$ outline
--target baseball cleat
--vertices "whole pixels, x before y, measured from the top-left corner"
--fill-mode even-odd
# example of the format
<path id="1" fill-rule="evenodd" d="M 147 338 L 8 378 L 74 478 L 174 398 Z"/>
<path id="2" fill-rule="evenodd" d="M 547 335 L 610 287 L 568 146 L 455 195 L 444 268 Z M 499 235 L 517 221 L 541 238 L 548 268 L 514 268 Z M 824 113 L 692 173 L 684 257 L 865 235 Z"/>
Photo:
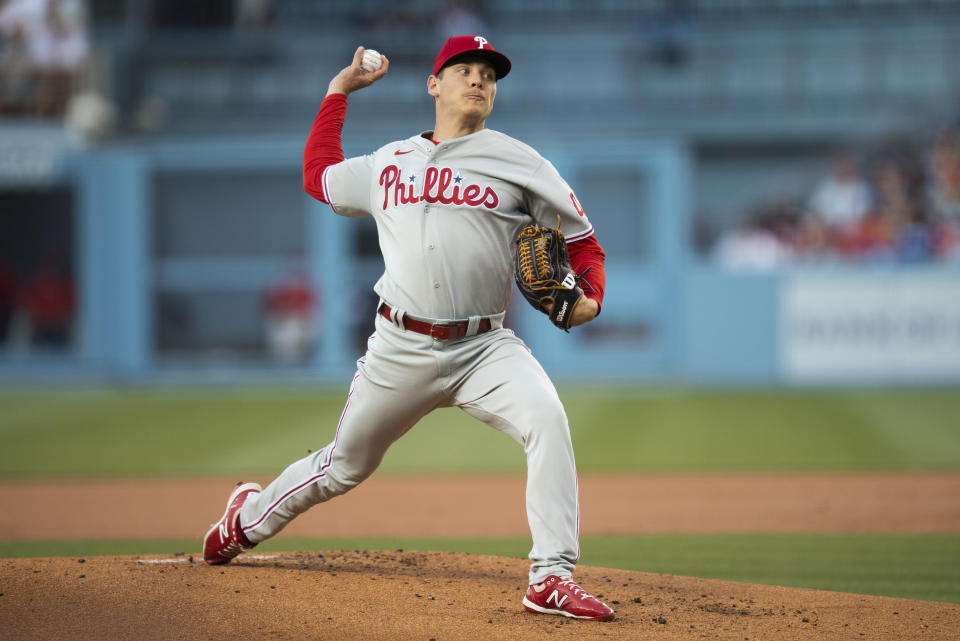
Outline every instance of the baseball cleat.
<path id="1" fill-rule="evenodd" d="M 242 552 L 256 546 L 248 541 L 239 528 L 239 512 L 243 504 L 252 493 L 258 493 L 262 491 L 261 486 L 255 483 L 240 483 L 234 489 L 228 499 L 226 510 L 220 520 L 211 527 L 204 537 L 203 552 L 205 562 L 212 565 L 226 564 Z"/>
<path id="2" fill-rule="evenodd" d="M 564 579 L 552 574 L 542 584 L 530 585 L 523 599 L 523 604 L 528 611 L 540 613 L 555 614 L 577 619 L 603 621 L 614 619 L 614 611 L 604 603 L 589 594 L 578 585 L 570 578 Z"/>

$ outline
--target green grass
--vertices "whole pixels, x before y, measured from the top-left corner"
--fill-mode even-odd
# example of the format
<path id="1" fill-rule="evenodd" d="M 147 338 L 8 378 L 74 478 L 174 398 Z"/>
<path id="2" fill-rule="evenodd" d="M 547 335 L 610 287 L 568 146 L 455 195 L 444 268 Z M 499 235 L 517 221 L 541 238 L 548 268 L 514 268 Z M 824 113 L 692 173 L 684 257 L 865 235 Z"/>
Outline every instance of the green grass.
<path id="1" fill-rule="evenodd" d="M 581 564 L 639 571 L 917 599 L 960 603 L 960 535 L 783 535 L 583 536 Z M 531 544 L 524 538 L 483 539 L 359 539 L 317 540 L 280 537 L 259 545 L 256 552 L 353 549 L 378 550 L 398 549 L 466 552 L 524 558 Z M 0 557 L 85 556 L 124 554 L 198 554 L 199 540 L 192 541 L 0 543 Z"/>
<path id="2" fill-rule="evenodd" d="M 718 390 L 639 388 L 618 390 L 560 389 L 570 418 L 579 472 L 841 471 L 846 470 L 959 470 L 960 462 L 960 391 L 956 389 Z M 6 391 L 0 394 L 0 478 L 272 476 L 290 462 L 332 440 L 346 390 L 290 388 L 202 388 L 124 388 L 77 391 Z M 960 535 L 780 536 L 730 536 L 669 536 L 584 537 L 582 564 L 664 573 L 935 600 L 960 603 Z M 521 448 L 508 438 L 452 408 L 431 414 L 390 450 L 379 474 L 491 474 L 522 471 L 525 465 Z M 525 557 L 528 539 L 303 541 L 281 537 L 261 545 L 262 550 L 339 549 L 433 549 Z M 97 555 L 196 552 L 198 541 L 0 543 L 0 556 Z"/>
<path id="3" fill-rule="evenodd" d="M 670 472 L 816 470 L 921 470 L 960 469 L 960 393 L 957 389 L 803 390 L 689 390 L 639 388 L 619 390 L 560 390 L 570 418 L 580 472 Z M 269 475 L 332 440 L 345 396 L 345 390 L 289 388 L 202 388 L 192 390 L 120 388 L 78 392 L 6 392 L 0 395 L 0 478 Z M 519 472 L 525 466 L 521 449 L 512 440 L 455 409 L 443 409 L 428 416 L 388 452 L 381 473 L 418 474 Z"/>
<path id="4" fill-rule="evenodd" d="M 633 570 L 775 585 L 780 585 L 960 603 L 960 535 L 919 534 L 899 535 L 709 535 L 585 537 L 582 543 L 584 564 Z"/>

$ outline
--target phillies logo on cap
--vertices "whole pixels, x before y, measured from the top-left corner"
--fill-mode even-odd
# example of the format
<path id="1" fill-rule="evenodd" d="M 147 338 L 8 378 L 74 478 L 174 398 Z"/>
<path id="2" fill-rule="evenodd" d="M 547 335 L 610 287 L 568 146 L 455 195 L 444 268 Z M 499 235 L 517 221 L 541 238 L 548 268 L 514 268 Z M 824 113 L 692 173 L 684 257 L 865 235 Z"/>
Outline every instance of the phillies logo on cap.
<path id="1" fill-rule="evenodd" d="M 498 80 L 507 75 L 511 68 L 511 62 L 505 55 L 496 50 L 489 40 L 481 35 L 469 35 L 455 36 L 448 39 L 438 54 L 433 69 L 433 75 L 438 75 L 443 68 L 462 59 L 466 59 L 472 56 L 479 56 L 492 65 L 495 71 Z"/>

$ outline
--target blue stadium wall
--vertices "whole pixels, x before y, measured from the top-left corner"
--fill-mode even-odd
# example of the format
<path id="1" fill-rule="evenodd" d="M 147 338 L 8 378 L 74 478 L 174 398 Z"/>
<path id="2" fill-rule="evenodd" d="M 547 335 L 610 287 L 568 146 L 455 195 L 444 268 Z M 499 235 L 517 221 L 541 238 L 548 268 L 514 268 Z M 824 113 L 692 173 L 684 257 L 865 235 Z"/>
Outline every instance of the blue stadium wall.
<path id="1" fill-rule="evenodd" d="M 355 334 L 372 328 L 372 313 L 357 301 L 368 294 L 381 268 L 378 259 L 354 251 L 357 220 L 340 218 L 298 189 L 301 138 L 280 137 L 172 141 L 99 147 L 69 155 L 57 171 L 57 178 L 76 192 L 76 275 L 80 303 L 73 349 L 59 356 L 0 353 L 0 376 L 6 382 L 90 381 L 159 382 L 292 380 L 338 382 L 347 380 L 363 347 Z M 591 191 L 582 181 L 608 170 L 639 176 L 634 210 L 591 213 L 591 201 L 581 198 L 608 251 L 606 300 L 601 318 L 568 334 L 556 330 L 515 296 L 508 320 L 558 382 L 658 383 L 779 385 L 892 383 L 903 384 L 954 383 L 960 381 L 960 272 L 955 265 L 856 267 L 828 265 L 750 273 L 730 272 L 695 256 L 689 244 L 693 161 L 682 141 L 651 139 L 604 147 L 544 143 L 540 148 L 580 194 Z M 242 177 L 282 175 L 284 180 L 268 181 L 255 211 L 241 212 L 244 203 L 234 203 L 238 220 L 280 225 L 293 211 L 303 221 L 301 262 L 320 292 L 316 346 L 305 363 L 285 367 L 261 358 L 243 359 L 227 353 L 194 355 L 187 349 L 174 355 L 164 353 L 157 336 L 159 290 L 177 290 L 203 301 L 217 292 L 260 289 L 285 267 L 285 259 L 207 254 L 167 257 L 158 254 L 157 213 L 164 199 L 172 200 L 185 221 L 184 236 L 273 233 L 222 224 L 233 212 L 217 211 L 223 193 L 204 191 L 227 171 Z M 251 331 L 247 314 L 222 310 L 203 321 L 209 334 Z M 361 141 L 346 150 L 349 156 L 373 149 Z M 159 192 L 172 180 L 179 199 Z M 190 186 L 178 192 L 177 178 L 189 177 Z M 200 222 L 215 213 L 220 226 Z"/>

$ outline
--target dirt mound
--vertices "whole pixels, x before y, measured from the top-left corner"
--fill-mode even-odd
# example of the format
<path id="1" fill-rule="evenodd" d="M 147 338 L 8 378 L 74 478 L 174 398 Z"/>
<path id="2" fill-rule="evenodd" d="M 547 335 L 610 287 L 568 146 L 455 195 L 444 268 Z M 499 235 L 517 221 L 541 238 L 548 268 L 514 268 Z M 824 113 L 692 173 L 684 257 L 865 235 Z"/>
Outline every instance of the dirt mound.
<path id="1" fill-rule="evenodd" d="M 527 568 L 525 560 L 475 555 L 400 551 L 389 552 L 323 552 L 246 555 L 227 566 L 211 567 L 192 556 L 0 559 L 0 617 L 3 639 L 86 641 L 102 639 L 174 640 L 305 639 L 329 641 L 515 639 L 750 639 L 913 639 L 953 641 L 960 637 L 960 605 L 765 586 L 586 567 L 578 568 L 577 578 L 583 586 L 615 607 L 618 617 L 610 623 L 581 622 L 525 612 L 520 604 Z"/>

